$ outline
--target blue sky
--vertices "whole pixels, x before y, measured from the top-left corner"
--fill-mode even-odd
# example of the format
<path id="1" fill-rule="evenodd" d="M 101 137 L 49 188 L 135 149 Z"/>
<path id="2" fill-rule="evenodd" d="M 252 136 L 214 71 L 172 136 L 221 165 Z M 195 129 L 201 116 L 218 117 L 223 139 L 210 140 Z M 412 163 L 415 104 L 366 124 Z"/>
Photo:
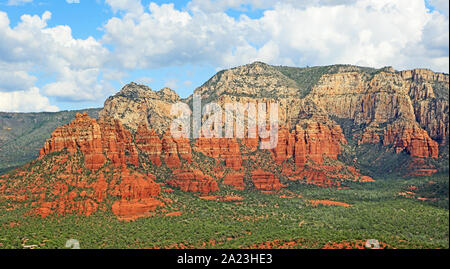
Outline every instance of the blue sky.
<path id="1" fill-rule="evenodd" d="M 0 111 L 51 111 L 102 106 L 105 99 L 119 90 L 126 82 L 135 81 L 148 85 L 156 91 L 166 86 L 175 89 L 181 97 L 186 97 L 219 70 L 252 62 L 258 60 L 277 65 L 308 66 L 344 63 L 378 67 L 390 65 L 399 70 L 421 67 L 448 73 L 449 68 L 448 39 L 448 2 L 439 0 L 390 1 L 386 0 L 316 0 L 312 1 L 234 0 L 153 1 L 147 0 L 99 0 L 59 1 L 43 0 L 0 0 Z"/>

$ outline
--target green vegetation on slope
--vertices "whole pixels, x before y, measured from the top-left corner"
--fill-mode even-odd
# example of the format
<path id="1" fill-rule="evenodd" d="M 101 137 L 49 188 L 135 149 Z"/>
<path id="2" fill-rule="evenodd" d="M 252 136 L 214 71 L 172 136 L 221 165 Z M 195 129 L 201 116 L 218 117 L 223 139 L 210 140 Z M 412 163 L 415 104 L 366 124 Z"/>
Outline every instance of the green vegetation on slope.
<path id="1" fill-rule="evenodd" d="M 362 67 L 350 65 L 332 65 L 328 66 L 320 66 L 300 68 L 298 67 L 274 66 L 275 70 L 276 69 L 289 78 L 296 82 L 301 94 L 300 98 L 303 98 L 310 93 L 311 89 L 315 86 L 321 77 L 325 74 L 332 74 L 340 72 L 345 72 L 354 71 L 361 72 L 365 74 L 367 79 L 369 80 L 378 72 L 379 72 L 385 69 L 378 69 L 367 67 Z"/>
<path id="2" fill-rule="evenodd" d="M 279 66 L 274 67 L 283 74 L 296 82 L 299 89 L 300 89 L 301 95 L 300 97 L 303 98 L 309 93 L 315 84 L 319 81 L 320 77 L 328 72 L 330 68 L 329 66 L 322 66 L 302 68 L 293 67 Z"/>
<path id="3" fill-rule="evenodd" d="M 29 113 L 10 113 L 0 112 L 0 175 L 7 171 L 20 166 L 38 157 L 40 148 L 43 146 L 45 141 L 57 127 L 67 124 L 73 120 L 77 112 L 86 112 L 92 117 L 97 118 L 100 109 L 84 109 L 86 110 L 72 111 L 51 112 Z"/>
<path id="4" fill-rule="evenodd" d="M 138 219 L 133 222 L 120 222 L 112 213 L 99 211 L 89 217 L 68 215 L 44 218 L 23 216 L 27 212 L 23 209 L 9 210 L 8 201 L 0 201 L 0 248 L 22 248 L 25 241 L 27 245 L 36 245 L 40 248 L 64 248 L 66 240 L 73 238 L 79 240 L 82 248 L 246 248 L 269 241 L 276 240 L 283 242 L 294 240 L 302 243 L 294 248 L 322 248 L 325 244 L 335 242 L 374 239 L 384 242 L 394 248 L 448 248 L 449 220 L 449 211 L 428 201 L 403 197 L 399 193 L 411 186 L 420 186 L 428 182 L 431 178 L 417 178 L 411 179 L 391 178 L 369 183 L 348 183 L 346 189 L 322 188 L 307 184 L 295 183 L 281 193 L 265 194 L 255 191 L 237 191 L 230 188 L 223 187 L 219 195 L 239 195 L 245 199 L 241 202 L 208 201 L 198 198 L 198 194 L 186 193 L 175 189 L 174 193 L 161 193 L 164 197 L 171 200 L 171 211 L 182 211 L 180 216 L 167 217 L 164 212 L 158 210 L 152 217 Z M 320 200 L 326 199 L 350 203 L 350 207 L 331 206 L 321 205 L 312 207 L 308 200 Z M 434 176 L 432 180 L 448 188 L 448 175 Z M 281 194 L 302 196 L 291 198 L 280 198 Z M 448 203 L 448 195 L 441 197 Z"/>

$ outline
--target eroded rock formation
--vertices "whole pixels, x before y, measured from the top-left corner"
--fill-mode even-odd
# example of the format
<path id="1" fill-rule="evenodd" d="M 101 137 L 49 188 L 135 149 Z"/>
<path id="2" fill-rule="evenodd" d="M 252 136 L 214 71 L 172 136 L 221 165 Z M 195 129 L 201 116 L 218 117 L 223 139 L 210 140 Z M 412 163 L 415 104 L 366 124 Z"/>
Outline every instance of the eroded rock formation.
<path id="1" fill-rule="evenodd" d="M 280 184 L 279 179 L 275 177 L 273 173 L 259 169 L 252 171 L 251 175 L 252 177 L 252 181 L 256 189 L 266 191 L 280 190 L 283 186 L 284 185 Z"/>
<path id="2" fill-rule="evenodd" d="M 196 140 L 196 150 L 208 156 L 224 162 L 226 167 L 231 168 L 235 170 L 240 170 L 242 167 L 242 161 L 240 149 L 239 144 L 235 138 L 206 138 L 202 137 Z"/>
<path id="3" fill-rule="evenodd" d="M 228 185 L 230 185 L 239 190 L 241 190 L 245 189 L 244 177 L 244 173 L 242 172 L 234 172 L 228 174 L 224 177 L 223 184 Z"/>
<path id="4" fill-rule="evenodd" d="M 438 143 L 430 138 L 425 130 L 422 129 L 415 125 L 411 125 L 399 123 L 395 123 L 390 125 L 386 128 L 383 141 L 384 145 L 393 145 L 394 149 L 398 153 L 404 150 L 414 157 L 427 157 L 438 158 Z"/>
<path id="5" fill-rule="evenodd" d="M 174 171 L 174 177 L 168 180 L 167 183 L 171 186 L 177 187 L 186 192 L 196 192 L 205 193 L 214 192 L 219 190 L 217 183 L 211 176 L 204 174 L 201 170 L 197 169 L 179 169 Z"/>
<path id="6" fill-rule="evenodd" d="M 63 150 L 67 150 L 69 154 L 73 154 L 80 150 L 84 155 L 85 159 L 85 168 L 96 170 L 103 166 L 108 158 L 115 166 L 125 166 L 128 164 L 138 165 L 138 155 L 135 147 L 131 140 L 131 135 L 118 120 L 108 119 L 102 119 L 99 121 L 90 118 L 86 113 L 82 114 L 78 113 L 74 121 L 69 124 L 57 128 L 52 134 L 51 138 L 47 140 L 40 152 L 40 157 L 54 152 L 58 152 Z"/>
<path id="7" fill-rule="evenodd" d="M 167 88 L 156 92 L 145 86 L 131 83 L 123 87 L 120 92 L 106 100 L 98 120 L 90 118 L 87 114 L 77 114 L 72 123 L 56 128 L 41 150 L 39 159 L 7 176 L 0 177 L 0 194 L 5 198 L 29 205 L 32 213 L 44 216 L 52 214 L 80 214 L 88 216 L 100 210 L 110 210 L 124 220 L 148 215 L 156 208 L 164 205 L 160 198 L 161 185 L 171 186 L 187 192 L 209 193 L 219 191 L 218 180 L 239 190 L 253 186 L 260 191 L 276 191 L 284 187 L 279 178 L 310 183 L 325 187 L 343 187 L 341 183 L 346 180 L 365 182 L 374 181 L 355 168 L 356 156 L 342 160 L 337 157 L 343 152 L 350 154 L 363 144 L 376 144 L 383 152 L 408 153 L 408 175 L 431 175 L 439 170 L 434 165 L 440 156 L 439 147 L 448 144 L 448 75 L 420 69 L 399 72 L 389 67 L 378 69 L 341 65 L 310 68 L 276 67 L 257 62 L 252 64 L 221 71 L 194 92 L 202 97 L 202 102 L 215 102 L 224 108 L 225 103 L 244 104 L 278 104 L 278 142 L 275 148 L 263 152 L 258 148 L 262 141 L 255 130 L 245 128 L 245 138 L 202 138 L 191 140 L 187 138 L 173 138 L 168 128 L 174 117 L 171 113 L 172 105 L 180 101 L 192 106 L 193 96 L 183 100 L 173 91 Z"/>

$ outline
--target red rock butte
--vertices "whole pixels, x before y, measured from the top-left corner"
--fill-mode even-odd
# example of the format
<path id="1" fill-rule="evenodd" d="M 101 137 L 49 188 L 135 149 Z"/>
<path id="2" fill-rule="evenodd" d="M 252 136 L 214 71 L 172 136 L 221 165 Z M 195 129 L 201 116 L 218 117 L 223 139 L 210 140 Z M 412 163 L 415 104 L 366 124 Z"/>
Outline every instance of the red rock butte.
<path id="1" fill-rule="evenodd" d="M 278 141 L 274 149 L 260 151 L 259 146 L 262 141 L 254 130 L 246 130 L 245 138 L 173 138 L 168 128 L 174 117 L 170 114 L 171 106 L 177 102 L 191 103 L 193 96 L 183 100 L 173 91 L 167 88 L 156 92 L 146 86 L 131 83 L 123 87 L 121 91 L 107 99 L 98 120 L 78 112 L 71 123 L 56 128 L 41 149 L 38 159 L 0 178 L 0 195 L 28 204 L 31 214 L 46 216 L 53 214 L 82 214 L 88 216 L 100 210 L 110 210 L 121 219 L 130 220 L 155 214 L 158 208 L 166 206 L 163 195 L 179 190 L 214 197 L 226 187 L 238 191 L 251 188 L 259 192 L 277 192 L 296 181 L 327 187 L 345 187 L 344 181 L 372 182 L 373 179 L 357 168 L 358 158 L 354 154 L 352 160 L 338 158 L 344 153 L 353 154 L 360 147 L 382 148 L 379 154 L 406 154 L 408 159 L 405 176 L 430 175 L 438 171 L 437 162 L 441 157 L 438 147 L 448 145 L 448 101 L 441 89 L 448 90 L 449 75 L 418 69 L 398 72 L 391 68 L 371 69 L 342 65 L 323 67 L 323 72 L 316 77 L 313 85 L 306 86 L 283 67 L 271 66 L 259 62 L 222 71 L 194 91 L 204 99 L 216 102 L 222 107 L 227 103 L 277 103 L 279 107 Z M 306 68 L 299 70 L 312 78 L 313 74 Z M 161 193 L 161 186 L 165 187 L 165 192 Z"/>

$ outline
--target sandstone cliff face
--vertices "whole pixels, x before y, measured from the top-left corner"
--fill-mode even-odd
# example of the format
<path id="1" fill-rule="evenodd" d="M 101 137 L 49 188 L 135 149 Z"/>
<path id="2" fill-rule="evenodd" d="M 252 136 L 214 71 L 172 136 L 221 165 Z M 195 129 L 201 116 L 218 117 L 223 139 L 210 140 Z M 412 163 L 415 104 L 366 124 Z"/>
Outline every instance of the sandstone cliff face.
<path id="1" fill-rule="evenodd" d="M 146 177 L 138 173 L 131 173 L 126 170 L 122 172 L 122 179 L 120 185 L 116 186 L 113 193 L 120 197 L 120 200 L 114 202 L 111 209 L 113 213 L 124 219 L 133 219 L 144 216 L 149 212 L 164 204 L 160 201 L 154 198 L 159 195 L 161 189 L 159 185 L 154 182 L 155 178 L 152 174 Z"/>
<path id="2" fill-rule="evenodd" d="M 166 182 L 171 186 L 177 187 L 186 192 L 196 192 L 205 193 L 214 192 L 219 190 L 217 183 L 211 176 L 204 174 L 201 170 L 197 169 L 178 169 L 174 171 L 174 177 Z"/>
<path id="3" fill-rule="evenodd" d="M 448 74 L 436 73 L 429 70 L 418 69 L 400 72 L 405 79 L 411 82 L 409 93 L 409 95 L 413 103 L 415 116 L 418 123 L 429 133 L 430 137 L 442 144 L 448 143 L 449 114 L 448 105 L 449 78 Z"/>
<path id="4" fill-rule="evenodd" d="M 114 165 L 119 166 L 126 166 L 127 164 L 131 164 L 137 166 L 139 165 L 138 153 L 135 145 L 132 139 L 131 133 L 121 124 L 119 120 L 115 119 L 107 118 L 100 118 L 99 123 L 101 128 L 102 140 L 102 144 L 107 157 L 107 158 L 111 160 Z"/>
<path id="5" fill-rule="evenodd" d="M 265 171 L 261 169 L 257 169 L 257 170 L 252 171 L 251 175 L 252 177 L 252 181 L 256 189 L 266 191 L 280 190 L 284 186 L 280 183 L 278 178 L 274 176 L 274 174 L 270 172 Z"/>
<path id="6" fill-rule="evenodd" d="M 226 103 L 269 103 L 276 102 L 279 106 L 279 119 L 280 127 L 278 145 L 271 151 L 274 161 L 280 165 L 291 157 L 298 168 L 303 168 L 308 161 L 321 165 L 325 157 L 336 160 L 341 151 L 342 145 L 347 143 L 340 125 L 332 119 L 350 119 L 356 127 L 349 135 L 354 138 L 358 146 L 367 143 L 384 145 L 398 153 L 404 151 L 413 157 L 434 158 L 439 156 L 437 143 L 446 144 L 448 139 L 448 92 L 449 75 L 422 69 L 397 72 L 393 68 L 373 69 L 342 65 L 308 69 L 284 69 L 258 62 L 219 72 L 194 92 L 202 97 L 202 103 L 213 101 L 224 107 Z M 66 128 L 55 131 L 55 138 L 44 147 L 42 155 L 67 148 L 69 152 L 78 148 L 86 154 L 86 165 L 95 170 L 103 165 L 106 157 L 121 165 L 128 163 L 138 164 L 137 148 L 151 162 L 159 167 L 163 161 L 170 169 L 180 169 L 183 161 L 190 165 L 192 161 L 192 150 L 199 152 L 224 163 L 225 167 L 240 172 L 243 167 L 243 154 L 257 150 L 260 140 L 246 137 L 242 140 L 219 138 L 201 138 L 193 141 L 193 150 L 188 139 L 174 139 L 167 129 L 171 121 L 170 109 L 172 104 L 182 100 L 171 90 L 166 88 L 156 92 L 145 86 L 129 83 L 117 94 L 109 98 L 100 114 L 101 119 L 115 118 L 134 132 L 135 146 L 129 141 L 122 141 L 121 137 L 128 137 L 127 131 L 111 124 L 101 124 L 82 122 L 76 124 L 84 124 L 77 133 L 73 134 Z M 103 132 L 121 134 L 110 139 L 115 143 L 108 143 Z M 86 140 L 63 139 L 62 138 L 84 136 Z M 183 101 L 191 105 L 192 96 Z M 300 74 L 311 76 L 306 80 Z M 81 129 L 88 133 L 82 135 Z M 244 129 L 246 134 L 251 130 Z M 314 81 L 309 84 L 304 81 Z M 233 182 L 233 176 L 228 179 Z"/>
<path id="7" fill-rule="evenodd" d="M 242 172 L 234 172 L 228 174 L 224 177 L 223 184 L 232 186 L 236 189 L 240 190 L 244 190 L 245 188 L 244 177 L 244 173 Z"/>
<path id="8" fill-rule="evenodd" d="M 386 126 L 400 119 L 409 126 L 415 123 L 427 132 L 429 137 L 442 144 L 448 143 L 448 92 L 449 75 L 440 73 L 435 73 L 429 70 L 419 69 L 397 72 L 391 67 L 373 69 L 342 65 L 302 69 L 274 67 L 260 62 L 221 71 L 200 87 L 196 89 L 194 93 L 201 96 L 203 104 L 213 101 L 224 107 L 226 103 L 270 103 L 275 101 L 279 106 L 279 123 L 288 128 L 291 133 L 302 120 L 311 120 L 329 125 L 335 124 L 330 118 L 351 119 L 355 125 L 362 129 L 362 137 L 358 138 L 359 144 L 370 143 L 381 143 L 388 146 L 379 134 L 383 134 Z M 146 122 L 153 129 L 163 135 L 171 119 L 168 110 L 171 104 L 180 100 L 173 92 L 167 89 L 155 93 L 145 86 L 132 84 L 126 86 L 117 94 L 106 101 L 104 110 L 100 114 L 116 117 L 133 130 L 137 129 L 137 123 Z M 257 140 L 244 138 L 244 142 L 252 151 L 256 146 Z M 154 121 L 142 119 L 144 114 L 152 116 Z M 184 101 L 188 104 L 192 104 L 193 97 L 191 96 Z M 149 113 L 140 113 L 143 109 Z M 239 162 L 235 157 L 236 167 Z M 311 76 L 306 78 L 301 76 Z"/>
<path id="9" fill-rule="evenodd" d="M 99 116 L 102 117 L 109 116 L 119 120 L 126 126 L 133 130 L 137 130 L 138 126 L 142 124 L 149 126 L 158 133 L 162 134 L 167 131 L 173 118 L 170 113 L 171 105 L 180 101 L 179 96 L 172 90 L 168 88 L 165 88 L 157 92 L 153 91 L 148 87 L 143 85 L 139 85 L 135 83 L 130 83 L 125 86 L 115 95 L 108 98 L 105 102 L 103 110 L 99 112 Z"/>
<path id="10" fill-rule="evenodd" d="M 138 127 L 135 137 L 136 144 L 139 150 L 147 155 L 150 161 L 157 166 L 161 166 L 161 158 L 160 158 L 162 151 L 162 142 L 157 133 L 153 130 L 149 130 L 147 126 L 144 124 Z"/>
<path id="11" fill-rule="evenodd" d="M 131 141 L 131 135 L 129 131 L 125 129 L 118 120 L 106 119 L 101 119 L 98 123 L 96 119 L 91 119 L 86 113 L 82 114 L 78 113 L 74 121 L 67 125 L 59 127 L 52 133 L 52 137 L 46 142 L 40 153 L 40 157 L 48 154 L 66 149 L 69 154 L 74 154 L 79 150 L 85 155 L 85 164 L 86 168 L 96 170 L 102 167 L 108 158 L 115 166 L 125 166 L 128 164 L 138 165 L 138 156 L 137 151 L 134 145 Z"/>
<path id="12" fill-rule="evenodd" d="M 271 66 L 260 62 L 255 62 L 255 63 L 221 71 L 214 76 L 203 85 L 195 90 L 194 94 L 200 95 L 205 100 L 215 100 L 220 97 L 228 95 L 229 96 L 244 95 L 255 97 L 261 97 L 270 98 L 271 95 L 291 95 L 293 96 L 299 92 L 295 82 L 284 75 Z M 191 100 L 192 96 L 187 99 Z"/>
<path id="13" fill-rule="evenodd" d="M 191 163 L 192 157 L 190 144 L 188 138 L 173 138 L 169 131 L 163 135 L 162 141 L 162 148 L 165 155 L 164 160 L 168 168 L 177 168 L 181 167 L 181 159 L 184 159 L 187 163 Z"/>
<path id="14" fill-rule="evenodd" d="M 102 170 L 95 177 L 94 183 L 87 183 L 87 175 L 82 173 L 81 181 L 74 178 L 73 169 L 78 165 L 70 162 L 66 164 L 67 174 L 59 174 L 60 179 L 54 187 L 53 194 L 60 198 L 59 199 L 51 201 L 44 201 L 45 195 L 41 197 L 36 214 L 43 216 L 55 213 L 60 214 L 70 213 L 88 215 L 93 214 L 108 195 L 120 197 L 118 201 L 114 202 L 111 209 L 113 213 L 124 219 L 133 219 L 143 216 L 163 203 L 154 198 L 160 191 L 160 186 L 154 182 L 155 177 L 151 175 L 146 177 L 139 173 L 129 171 L 127 165 L 139 166 L 139 158 L 137 149 L 132 139 L 132 135 L 117 119 L 101 118 L 98 122 L 85 114 L 77 114 L 75 120 L 70 124 L 57 128 L 41 150 L 40 159 L 51 153 L 57 153 L 66 149 L 70 157 L 82 153 L 84 160 L 84 168 L 92 170 Z M 160 165 L 161 143 L 158 136 L 153 132 L 142 126 L 137 134 L 137 144 L 141 151 L 148 153 L 150 160 Z M 113 169 L 119 169 L 107 183 L 103 170 L 107 169 L 107 160 L 110 160 Z M 79 193 L 73 191 L 68 193 L 68 187 L 82 189 Z M 91 187 L 93 191 L 87 191 Z"/>
<path id="15" fill-rule="evenodd" d="M 404 150 L 414 157 L 427 157 L 438 158 L 438 143 L 430 138 L 425 130 L 422 129 L 415 125 L 409 125 L 405 123 L 400 122 L 396 122 L 390 125 L 386 128 L 383 141 L 384 145 L 393 145 L 394 149 L 398 153 Z"/>
<path id="16" fill-rule="evenodd" d="M 87 114 L 81 114 L 77 113 L 74 121 L 67 125 L 59 127 L 52 133 L 52 137 L 48 140 L 46 142 L 40 153 L 41 157 L 48 154 L 66 149 L 71 154 L 75 153 L 79 150 L 86 154 L 85 164 L 88 169 L 97 169 L 101 167 L 106 160 L 103 154 L 103 147 L 100 127 L 96 120 L 88 117 Z"/>
<path id="17" fill-rule="evenodd" d="M 400 117 L 413 121 L 415 120 L 413 107 L 410 98 L 407 96 L 408 92 L 408 83 L 399 76 L 394 73 L 381 72 L 374 75 L 372 79 L 368 80 L 362 73 L 356 72 L 350 72 L 346 73 L 328 74 L 322 77 L 312 91 L 310 97 L 317 104 L 324 109 L 331 115 L 341 118 L 346 118 L 353 119 L 356 124 L 379 124 L 387 122 Z"/>
<path id="18" fill-rule="evenodd" d="M 19 171 L 10 176 L 12 181 L 3 186 L 1 194 L 10 196 L 14 200 L 19 199 L 30 208 L 29 214 L 38 215 L 42 217 L 53 215 L 75 214 L 89 216 L 99 210 L 110 210 L 120 218 L 125 219 L 133 219 L 144 216 L 157 207 L 165 205 L 157 199 L 160 192 L 160 185 L 154 182 L 155 178 L 152 174 L 146 175 L 132 171 L 125 167 L 117 167 L 112 164 L 104 167 L 102 171 L 91 171 L 82 161 L 83 153 L 75 153 L 71 155 L 59 154 L 48 156 L 46 160 L 33 165 L 29 164 L 30 169 Z M 22 181 L 21 186 L 13 183 L 18 180 Z M 109 197 L 117 197 L 113 204 Z"/>
<path id="19" fill-rule="evenodd" d="M 405 150 L 412 156 L 431 157 L 437 158 L 438 154 L 438 145 L 433 139 L 444 144 L 448 141 L 448 93 L 446 98 L 442 94 L 436 95 L 433 88 L 437 83 L 448 90 L 448 75 L 435 73 L 428 70 L 415 70 L 399 72 L 392 70 L 379 72 L 368 78 L 364 73 L 356 72 L 349 72 L 323 75 L 308 97 L 334 117 L 352 119 L 355 125 L 367 126 L 358 142 L 358 145 L 365 143 L 381 143 L 386 146 L 394 146 L 396 153 Z M 385 133 L 384 137 L 380 137 L 379 133 Z"/>
<path id="20" fill-rule="evenodd" d="M 290 132 L 286 127 L 281 127 L 279 133 L 277 146 L 272 151 L 275 162 L 279 164 L 293 156 L 296 164 L 300 168 L 304 167 L 307 160 L 313 161 L 318 164 L 322 164 L 324 156 L 334 159 L 337 159 L 341 149 L 341 144 L 345 144 L 346 141 L 339 125 L 335 125 L 329 126 L 323 123 L 312 121 L 306 121 L 301 125 L 297 125 L 295 131 Z"/>
<path id="21" fill-rule="evenodd" d="M 410 70 L 402 71 L 400 72 L 400 76 L 404 79 L 408 80 L 410 79 L 416 81 L 436 81 L 449 83 L 449 78 L 448 74 L 438 73 L 436 73 L 430 70 L 426 69 L 412 69 L 414 70 Z"/>
<path id="22" fill-rule="evenodd" d="M 197 139 L 195 144 L 196 148 L 196 151 L 203 153 L 207 156 L 212 157 L 220 161 L 224 161 L 226 167 L 231 168 L 235 170 L 240 170 L 242 167 L 242 161 L 240 149 L 239 145 L 236 139 L 232 138 L 206 138 L 202 137 Z"/>
<path id="23" fill-rule="evenodd" d="M 200 138 L 195 140 L 173 138 L 168 128 L 172 120 L 170 113 L 172 104 L 181 101 L 191 105 L 192 97 L 182 101 L 175 92 L 166 88 L 156 92 L 145 86 L 131 83 L 123 87 L 121 91 L 107 100 L 98 121 L 84 114 L 77 114 L 73 122 L 57 128 L 43 146 L 37 161 L 9 176 L 0 179 L 0 195 L 29 204 L 33 214 L 44 216 L 52 214 L 77 214 L 90 215 L 100 210 L 110 210 L 120 218 L 129 220 L 150 215 L 155 208 L 165 205 L 159 200 L 161 185 L 168 185 L 186 192 L 206 193 L 219 192 L 219 181 L 240 191 L 253 185 L 255 189 L 265 192 L 279 190 L 284 187 L 279 178 L 305 182 L 325 187 L 340 187 L 344 180 L 367 182 L 372 180 L 353 167 L 353 163 L 345 163 L 337 158 L 345 148 L 368 144 L 377 144 L 388 152 L 405 152 L 410 155 L 408 175 L 431 175 L 437 171 L 432 158 L 439 158 L 438 146 L 448 143 L 448 75 L 420 69 L 398 72 L 389 67 L 377 70 L 350 66 L 336 66 L 294 70 L 270 66 L 259 62 L 220 72 L 194 92 L 203 98 L 202 103 L 213 101 L 222 106 L 227 103 L 279 103 L 279 123 L 278 142 L 275 148 L 268 151 L 259 151 L 260 138 L 229 139 L 225 138 Z M 201 154 L 214 158 L 213 162 L 201 158 Z M 345 121 L 351 122 L 351 127 L 344 125 Z M 116 197 L 115 201 L 109 201 L 109 197 Z M 245 129 L 245 135 L 253 131 Z"/>

